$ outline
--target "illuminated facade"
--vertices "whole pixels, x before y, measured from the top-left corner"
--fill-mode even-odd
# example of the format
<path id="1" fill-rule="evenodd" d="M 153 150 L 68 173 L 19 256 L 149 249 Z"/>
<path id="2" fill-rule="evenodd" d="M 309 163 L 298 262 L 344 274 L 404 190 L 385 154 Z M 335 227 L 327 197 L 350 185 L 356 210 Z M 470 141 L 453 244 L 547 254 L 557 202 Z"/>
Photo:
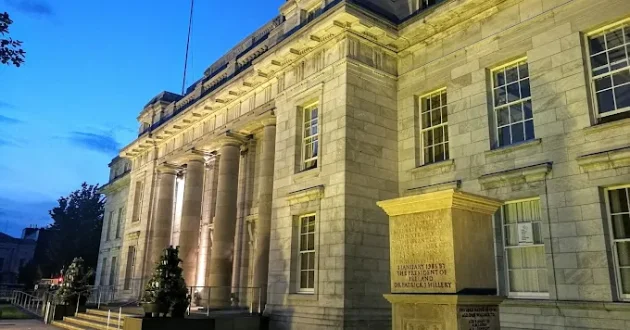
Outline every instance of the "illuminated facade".
<path id="1" fill-rule="evenodd" d="M 281 15 L 262 27 L 213 64 L 184 96 L 166 92 L 159 94 L 139 113 L 140 136 L 119 153 L 133 165 L 122 202 L 125 206 L 124 233 L 119 243 L 117 286 L 128 293 L 149 274 L 162 248 L 178 244 L 188 285 L 216 288 L 208 298 L 213 306 L 224 307 L 233 291 L 241 301 L 258 302 L 261 295 L 274 329 L 385 329 L 391 326 L 390 305 L 381 295 L 390 292 L 388 217 L 375 202 L 452 188 L 505 201 L 494 222 L 498 295 L 508 297 L 501 305 L 501 328 L 601 327 L 627 328 L 630 290 L 630 82 L 630 1 L 544 0 L 354 1 L 288 0 L 280 9 Z M 102 256 L 97 273 L 104 272 Z"/>

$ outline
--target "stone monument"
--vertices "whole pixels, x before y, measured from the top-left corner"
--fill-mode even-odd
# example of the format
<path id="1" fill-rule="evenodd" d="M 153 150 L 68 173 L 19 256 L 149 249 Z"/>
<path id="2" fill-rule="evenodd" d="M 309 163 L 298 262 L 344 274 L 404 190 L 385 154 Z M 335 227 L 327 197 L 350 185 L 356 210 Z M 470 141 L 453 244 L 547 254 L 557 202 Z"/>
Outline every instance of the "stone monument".
<path id="1" fill-rule="evenodd" d="M 455 190 L 442 191 L 378 202 L 389 216 L 391 294 L 383 295 L 392 305 L 394 330 L 500 329 L 498 305 L 504 299 L 496 295 L 496 281 L 492 216 L 501 205 L 500 201 Z"/>

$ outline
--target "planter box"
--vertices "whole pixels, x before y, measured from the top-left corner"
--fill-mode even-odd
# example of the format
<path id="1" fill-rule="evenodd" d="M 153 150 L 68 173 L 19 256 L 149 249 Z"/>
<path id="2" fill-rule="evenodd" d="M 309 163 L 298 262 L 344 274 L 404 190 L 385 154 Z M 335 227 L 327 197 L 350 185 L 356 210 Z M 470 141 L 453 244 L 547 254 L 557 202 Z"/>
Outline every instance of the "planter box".
<path id="1" fill-rule="evenodd" d="M 125 318 L 124 323 L 123 330 L 180 330 L 184 329 L 189 330 L 256 330 L 260 329 L 260 316 L 255 315 L 247 316 L 229 316 L 213 318 L 194 319 L 188 318 L 181 319 L 175 318 Z"/>

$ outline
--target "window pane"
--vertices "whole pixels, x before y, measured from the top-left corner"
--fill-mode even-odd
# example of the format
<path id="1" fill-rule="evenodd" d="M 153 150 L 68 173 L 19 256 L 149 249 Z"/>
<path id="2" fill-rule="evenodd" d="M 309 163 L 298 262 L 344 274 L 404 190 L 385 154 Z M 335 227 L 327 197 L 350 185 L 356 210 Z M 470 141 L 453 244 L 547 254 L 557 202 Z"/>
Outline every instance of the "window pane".
<path id="1" fill-rule="evenodd" d="M 599 75 L 608 72 L 609 70 L 607 66 L 608 62 L 607 54 L 606 53 L 602 53 L 591 58 L 591 64 L 593 71 L 593 75 Z"/>
<path id="2" fill-rule="evenodd" d="M 422 118 L 422 126 L 423 128 L 427 128 L 431 126 L 430 121 L 430 112 L 425 112 L 421 114 Z"/>
<path id="3" fill-rule="evenodd" d="M 300 251 L 306 251 L 307 249 L 307 239 L 306 235 L 301 235 L 300 242 Z"/>
<path id="4" fill-rule="evenodd" d="M 435 161 L 434 157 L 433 156 L 433 147 L 428 147 L 424 149 L 424 162 L 427 163 L 431 163 Z"/>
<path id="5" fill-rule="evenodd" d="M 596 54 L 601 52 L 605 50 L 605 43 L 604 38 L 605 38 L 602 34 L 602 36 L 595 37 L 590 39 L 589 42 L 590 46 L 591 54 Z"/>
<path id="6" fill-rule="evenodd" d="M 310 250 L 314 250 L 314 234 L 312 233 L 307 235 L 308 239 L 307 249 Z"/>
<path id="7" fill-rule="evenodd" d="M 308 272 L 304 271 L 302 272 L 300 272 L 300 288 L 308 288 Z"/>
<path id="8" fill-rule="evenodd" d="M 444 146 L 443 144 L 439 144 L 435 146 L 435 161 L 441 161 L 445 160 L 445 155 Z"/>
<path id="9" fill-rule="evenodd" d="M 508 84 L 511 83 L 518 81 L 518 70 L 516 66 L 512 66 L 514 67 L 507 68 L 506 71 L 506 81 Z"/>
<path id="10" fill-rule="evenodd" d="M 436 109 L 431 112 L 431 124 L 434 125 L 439 125 L 441 122 L 441 113 L 440 109 Z"/>
<path id="11" fill-rule="evenodd" d="M 622 213 L 626 213 L 630 212 L 628 202 L 628 189 L 623 189 L 609 190 L 609 199 L 610 209 L 613 214 Z"/>
<path id="12" fill-rule="evenodd" d="M 498 106 L 503 105 L 507 103 L 507 98 L 506 96 L 507 92 L 504 86 L 494 90 L 495 96 L 495 106 Z"/>
<path id="13" fill-rule="evenodd" d="M 508 126 L 504 126 L 506 127 L 501 127 L 498 132 L 499 134 L 498 138 L 499 142 L 499 145 L 502 146 L 509 145 L 511 142 L 510 131 L 510 127 Z"/>
<path id="14" fill-rule="evenodd" d="M 621 45 L 624 43 L 623 38 L 622 30 L 620 29 L 618 30 L 607 33 L 605 37 L 606 39 L 606 45 L 608 49 L 616 47 Z"/>
<path id="15" fill-rule="evenodd" d="M 616 243 L 619 266 L 624 267 L 630 266 L 630 242 L 618 242 Z"/>
<path id="16" fill-rule="evenodd" d="M 496 87 L 501 86 L 505 84 L 505 75 L 503 70 L 499 70 L 495 75 L 495 83 L 494 87 Z"/>
<path id="17" fill-rule="evenodd" d="M 620 214 L 611 216 L 613 230 L 615 239 L 623 239 L 630 238 L 630 214 Z"/>
<path id="18" fill-rule="evenodd" d="M 301 261 L 300 262 L 300 269 L 308 269 L 308 256 L 309 254 L 307 253 L 303 253 L 305 254 L 301 254 L 300 257 Z"/>
<path id="19" fill-rule="evenodd" d="M 425 112 L 431 109 L 430 104 L 430 99 L 426 98 L 423 98 L 423 101 L 421 102 L 423 105 L 422 112 Z"/>
<path id="20" fill-rule="evenodd" d="M 616 105 L 617 109 L 622 109 L 628 107 L 630 107 L 630 85 L 623 85 L 625 86 L 618 87 L 614 89 Z"/>
<path id="21" fill-rule="evenodd" d="M 608 90 L 606 91 L 597 93 L 597 97 L 599 113 L 604 113 L 615 110 L 614 102 L 613 97 L 613 92 L 612 90 Z"/>
<path id="22" fill-rule="evenodd" d="M 449 143 L 445 143 L 444 146 L 445 154 L 444 152 L 445 157 L 444 155 L 444 160 L 446 160 L 450 158 L 449 145 Z"/>
<path id="23" fill-rule="evenodd" d="M 508 124 L 509 124 L 509 108 L 506 107 L 506 108 L 499 109 L 497 112 L 497 122 L 498 126 L 504 126 Z"/>
<path id="24" fill-rule="evenodd" d="M 448 113 L 447 108 L 446 106 L 442 108 L 442 122 L 445 123 L 448 121 Z"/>
<path id="25" fill-rule="evenodd" d="M 514 83 L 507 86 L 508 102 L 512 102 L 516 101 L 520 99 L 519 85 L 518 83 Z"/>
<path id="26" fill-rule="evenodd" d="M 596 91 L 602 91 L 611 87 L 612 87 L 611 77 L 610 76 L 606 76 L 595 80 L 595 87 Z"/>
<path id="27" fill-rule="evenodd" d="M 315 254 L 313 253 L 309 253 L 308 256 L 308 266 L 307 264 L 308 269 L 314 269 L 315 267 Z"/>
<path id="28" fill-rule="evenodd" d="M 440 95 L 438 94 L 431 96 L 431 109 L 435 109 L 439 107 L 440 107 L 441 103 L 440 102 Z"/>
<path id="29" fill-rule="evenodd" d="M 433 130 L 428 130 L 430 131 L 425 131 L 424 134 L 425 146 L 430 146 L 434 144 L 433 134 Z"/>
<path id="30" fill-rule="evenodd" d="M 309 271 L 308 274 L 308 278 L 307 287 L 312 289 L 313 287 L 314 289 L 314 271 Z"/>
<path id="31" fill-rule="evenodd" d="M 512 143 L 516 143 L 521 142 L 525 140 L 524 125 L 523 123 L 516 123 L 518 124 L 514 124 L 511 126 L 512 130 Z"/>
<path id="32" fill-rule="evenodd" d="M 620 271 L 621 282 L 622 292 L 625 294 L 630 294 L 630 268 L 621 268 Z"/>
<path id="33" fill-rule="evenodd" d="M 611 70 L 614 70 L 622 68 L 626 66 L 627 66 L 625 47 L 619 47 L 608 52 L 608 62 L 609 60 Z"/>
<path id="34" fill-rule="evenodd" d="M 521 94 L 522 98 L 527 98 L 531 96 L 530 83 L 529 79 L 528 79 L 521 81 Z"/>
<path id="35" fill-rule="evenodd" d="M 533 117 L 532 105 L 531 100 L 529 100 L 523 103 L 523 104 L 525 119 L 532 119 Z"/>
<path id="36" fill-rule="evenodd" d="M 441 94 L 441 104 L 442 106 L 446 106 L 447 104 L 447 94 L 444 90 Z"/>
<path id="37" fill-rule="evenodd" d="M 440 127 L 433 130 L 433 131 L 435 143 L 440 143 L 444 142 L 444 138 L 443 129 L 444 128 Z"/>
<path id="38" fill-rule="evenodd" d="M 524 63 L 519 66 L 519 75 L 520 79 L 523 79 L 529 77 L 528 64 L 526 63 Z"/>
<path id="39" fill-rule="evenodd" d="M 619 72 L 614 74 L 613 77 L 614 85 L 616 86 L 624 84 L 630 83 L 630 71 L 624 71 L 626 70 Z"/>
<path id="40" fill-rule="evenodd" d="M 534 128 L 534 124 L 533 120 L 529 120 L 525 122 L 525 128 L 526 140 L 531 140 L 535 138 Z"/>
<path id="41" fill-rule="evenodd" d="M 519 104 L 511 105 L 510 108 L 510 113 L 511 123 L 519 122 L 523 120 L 523 115 L 522 106 L 519 102 Z"/>

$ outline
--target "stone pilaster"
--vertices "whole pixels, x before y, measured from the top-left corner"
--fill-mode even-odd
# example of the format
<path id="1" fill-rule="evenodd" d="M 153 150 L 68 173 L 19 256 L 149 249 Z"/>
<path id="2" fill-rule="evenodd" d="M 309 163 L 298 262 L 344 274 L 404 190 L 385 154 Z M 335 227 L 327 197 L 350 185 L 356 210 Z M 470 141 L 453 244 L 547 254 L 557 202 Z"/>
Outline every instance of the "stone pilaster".
<path id="1" fill-rule="evenodd" d="M 164 249 L 169 246 L 170 240 L 173 217 L 173 212 L 175 189 L 175 185 L 177 173 L 177 168 L 173 166 L 165 164 L 158 168 L 159 175 L 158 180 L 158 188 L 156 202 L 155 214 L 151 228 L 151 238 L 150 242 L 151 248 L 150 258 L 147 270 L 149 275 L 152 272 Z"/>
<path id="2" fill-rule="evenodd" d="M 270 239 L 271 215 L 272 211 L 273 189 L 274 162 L 275 148 L 276 126 L 274 121 L 264 127 L 263 135 L 261 144 L 262 150 L 260 163 L 259 188 L 258 219 L 256 225 L 256 234 L 254 254 L 254 266 L 253 287 L 258 288 L 261 295 L 260 300 L 261 307 L 265 306 L 268 279 Z"/>
<path id="3" fill-rule="evenodd" d="M 184 194 L 183 198 L 179 245 L 180 253 L 180 257 L 183 261 L 183 274 L 187 285 L 194 286 L 196 282 L 195 277 L 197 262 L 199 237 L 203 191 L 203 182 L 205 166 L 205 161 L 202 155 L 191 155 L 187 163 L 187 168 L 185 176 Z"/>
<path id="4" fill-rule="evenodd" d="M 207 285 L 211 287 L 211 306 L 216 307 L 224 307 L 229 306 L 229 296 L 231 292 L 232 267 L 234 247 L 234 239 L 236 224 L 238 181 L 238 176 L 240 157 L 240 141 L 236 139 L 224 139 L 219 150 L 220 158 L 218 172 L 217 195 L 212 246 L 209 268 L 209 276 Z"/>

